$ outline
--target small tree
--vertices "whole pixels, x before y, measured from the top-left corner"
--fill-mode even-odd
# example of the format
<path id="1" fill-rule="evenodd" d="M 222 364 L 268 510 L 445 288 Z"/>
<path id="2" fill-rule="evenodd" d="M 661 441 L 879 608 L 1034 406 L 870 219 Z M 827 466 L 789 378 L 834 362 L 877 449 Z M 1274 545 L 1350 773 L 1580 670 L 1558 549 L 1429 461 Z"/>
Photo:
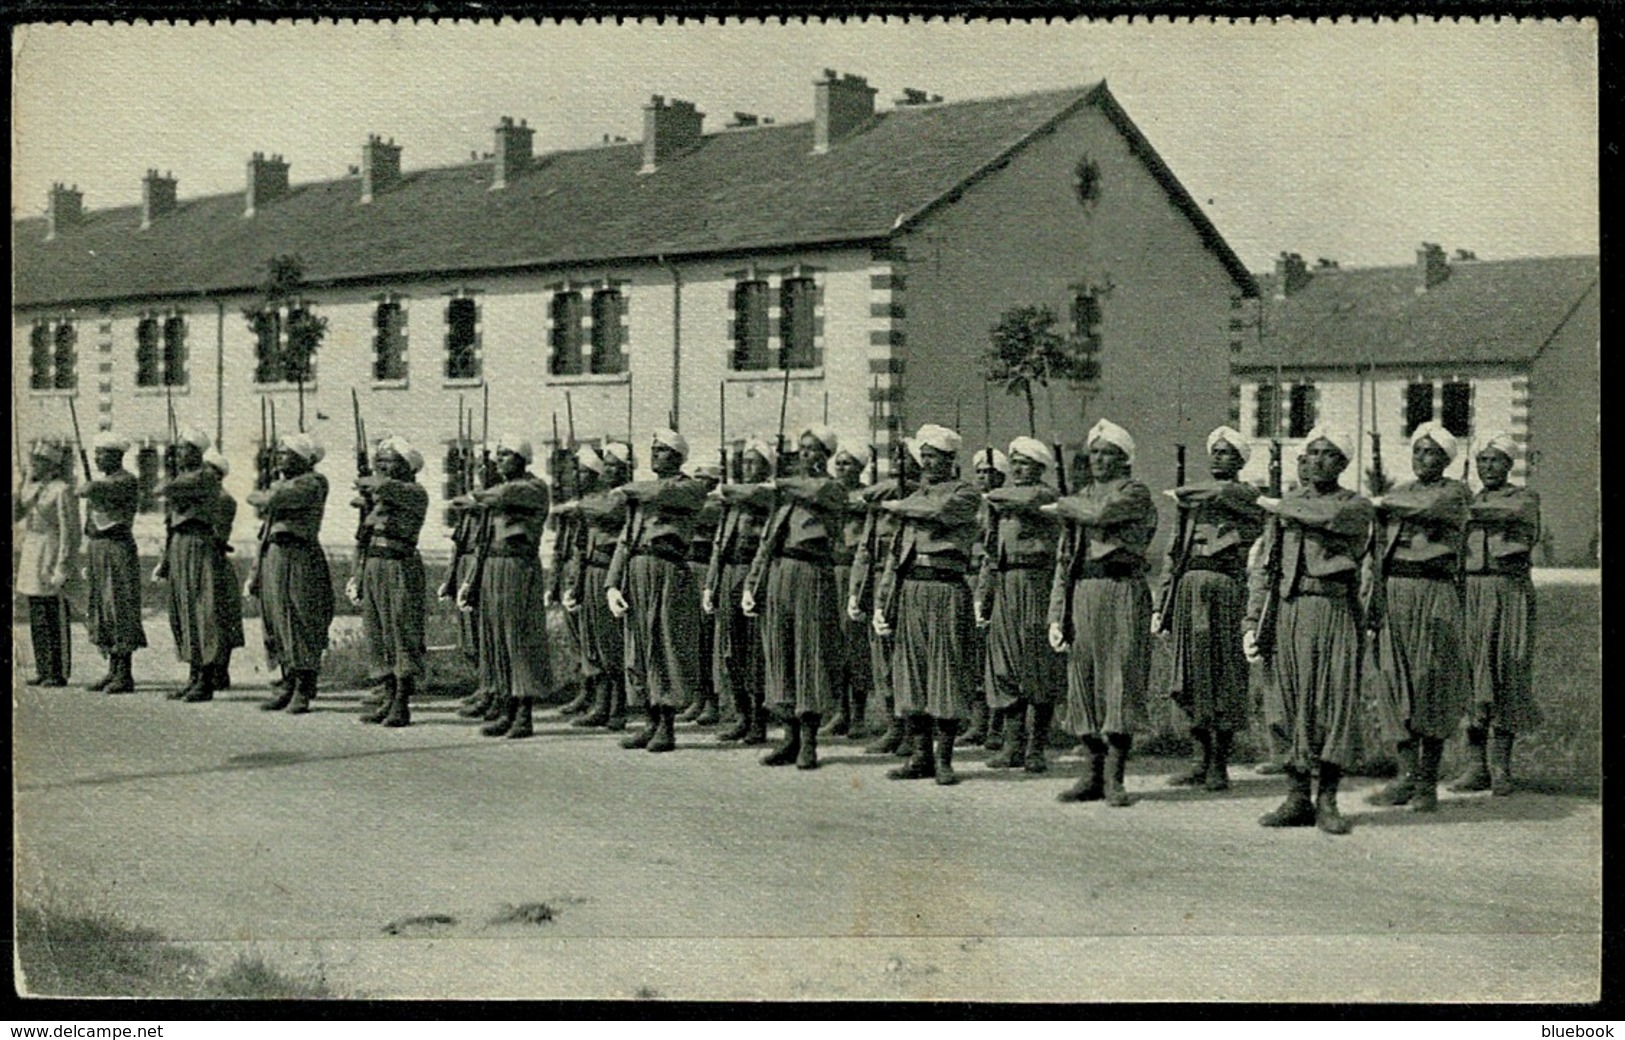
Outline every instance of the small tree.
<path id="1" fill-rule="evenodd" d="M 1036 435 L 1034 387 L 1048 387 L 1056 380 L 1075 385 L 1096 380 L 1099 376 L 1098 362 L 1082 340 L 1056 332 L 1057 315 L 1047 305 L 1014 307 L 1004 312 L 989 333 L 989 344 L 983 357 L 985 379 L 1003 386 L 1008 394 L 1024 396 L 1030 434 Z"/>
<path id="2" fill-rule="evenodd" d="M 327 320 L 315 314 L 302 300 L 299 291 L 303 279 L 301 258 L 284 254 L 268 260 L 263 302 L 257 306 L 244 309 L 244 316 L 257 338 L 264 337 L 268 329 L 272 329 L 286 307 L 285 339 L 274 344 L 270 356 L 260 359 L 259 373 L 268 377 L 274 375 L 284 382 L 291 381 L 297 383 L 299 399 L 299 428 L 303 431 L 303 386 L 313 375 L 314 356 L 319 349 L 327 328 Z"/>

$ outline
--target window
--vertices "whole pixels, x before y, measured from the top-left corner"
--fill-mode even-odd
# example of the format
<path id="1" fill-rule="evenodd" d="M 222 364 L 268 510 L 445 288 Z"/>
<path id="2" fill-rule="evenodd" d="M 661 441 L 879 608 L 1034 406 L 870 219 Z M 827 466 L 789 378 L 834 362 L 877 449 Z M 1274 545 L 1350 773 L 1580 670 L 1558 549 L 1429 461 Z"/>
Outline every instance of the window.
<path id="1" fill-rule="evenodd" d="M 1421 425 L 1434 419 L 1433 399 L 1433 384 L 1429 382 L 1415 382 L 1407 385 L 1405 396 L 1405 417 L 1404 436 L 1408 437 Z"/>
<path id="2" fill-rule="evenodd" d="M 816 316 L 817 290 L 814 279 L 799 277 L 785 279 L 781 285 L 780 300 L 781 306 L 779 335 L 784 367 L 790 368 L 815 368 L 820 362 L 816 348 L 817 321 Z"/>
<path id="3" fill-rule="evenodd" d="M 280 347 L 282 321 L 280 312 L 273 310 L 262 310 L 251 316 L 250 322 L 255 338 L 255 356 L 256 364 L 254 382 L 262 384 L 282 383 L 286 381 L 282 355 Z"/>
<path id="4" fill-rule="evenodd" d="M 478 351 L 478 308 L 474 299 L 467 297 L 458 297 L 449 302 L 446 312 L 446 348 L 447 352 L 445 372 L 448 379 L 478 379 L 480 374 Z"/>
<path id="5" fill-rule="evenodd" d="M 141 447 L 137 453 L 138 496 L 137 501 L 138 511 L 145 513 L 155 512 L 159 506 L 154 491 L 159 480 L 161 457 L 159 449 L 151 445 Z"/>
<path id="6" fill-rule="evenodd" d="M 163 384 L 172 387 L 187 386 L 185 337 L 186 333 L 185 319 L 180 315 L 172 314 L 162 322 L 163 342 Z"/>
<path id="7" fill-rule="evenodd" d="M 1466 381 L 1453 381 L 1442 384 L 1441 416 L 1440 420 L 1448 432 L 1457 437 L 1464 438 L 1469 435 L 1471 423 L 1472 399 L 1472 385 Z"/>
<path id="8" fill-rule="evenodd" d="M 748 280 L 737 283 L 734 290 L 733 331 L 734 350 L 732 367 L 737 371 L 758 371 L 770 368 L 769 347 L 768 284 L 761 280 Z"/>
<path id="9" fill-rule="evenodd" d="M 314 358 L 321 337 L 320 319 L 316 319 L 305 306 L 290 307 L 287 318 L 287 345 L 283 364 L 284 372 L 284 381 L 310 383 L 314 381 Z"/>
<path id="10" fill-rule="evenodd" d="M 406 350 L 406 313 L 400 301 L 395 299 L 380 301 L 375 311 L 374 362 L 374 380 L 379 381 L 404 381 L 407 377 Z"/>
<path id="11" fill-rule="evenodd" d="M 625 300 L 618 289 L 603 289 L 594 293 L 592 300 L 592 336 L 591 371 L 598 374 L 617 374 L 626 370 L 626 363 L 622 338 L 622 324 Z"/>
<path id="12" fill-rule="evenodd" d="M 30 390 L 50 390 L 53 385 L 53 360 L 51 330 L 48 323 L 38 322 L 33 326 L 30 336 Z"/>
<path id="13" fill-rule="evenodd" d="M 550 356 L 550 372 L 559 376 L 578 375 L 582 372 L 582 334 L 583 302 L 580 292 L 564 291 L 554 293 L 550 306 L 551 329 Z"/>
<path id="14" fill-rule="evenodd" d="M 161 385 L 162 376 L 160 346 L 160 329 L 158 319 L 149 315 L 141 318 L 136 325 L 136 387 L 156 387 Z"/>
<path id="15" fill-rule="evenodd" d="M 1316 423 L 1316 390 L 1313 384 L 1294 384 L 1290 391 L 1288 436 L 1292 438 L 1301 438 L 1306 436 Z"/>
<path id="16" fill-rule="evenodd" d="M 1277 434 L 1277 425 L 1279 405 L 1278 400 L 1278 386 L 1274 384 L 1260 384 L 1256 390 L 1256 398 L 1254 436 L 1260 438 L 1274 438 Z"/>
<path id="17" fill-rule="evenodd" d="M 1101 328 L 1102 320 L 1102 311 L 1098 295 L 1091 292 L 1081 292 L 1074 297 L 1072 310 L 1073 334 L 1081 351 L 1088 354 L 1098 354 L 1102 344 Z"/>

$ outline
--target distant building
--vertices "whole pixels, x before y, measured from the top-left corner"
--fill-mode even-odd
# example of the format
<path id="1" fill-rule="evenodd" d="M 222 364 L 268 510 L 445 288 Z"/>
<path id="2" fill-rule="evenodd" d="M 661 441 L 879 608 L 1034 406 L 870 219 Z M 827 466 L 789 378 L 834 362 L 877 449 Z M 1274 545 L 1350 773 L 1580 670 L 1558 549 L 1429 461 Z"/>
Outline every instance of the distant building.
<path id="1" fill-rule="evenodd" d="M 1451 260 L 1438 245 L 1423 243 L 1414 266 L 1353 269 L 1308 264 L 1296 254 L 1282 254 L 1273 276 L 1261 278 L 1261 328 L 1249 329 L 1232 365 L 1239 390 L 1234 413 L 1260 449 L 1277 428 L 1286 445 L 1288 481 L 1303 434 L 1320 420 L 1359 433 L 1359 458 L 1354 461 L 1362 490 L 1370 491 L 1372 430 L 1381 436 L 1383 474 L 1391 482 L 1411 479 L 1408 437 L 1421 422 L 1439 420 L 1472 452 L 1480 435 L 1505 429 L 1526 448 L 1513 473 L 1514 482 L 1526 482 L 1542 495 L 1545 533 L 1541 562 L 1556 565 L 1596 564 L 1600 539 L 1600 293 L 1598 257 L 1567 257 L 1480 261 L 1468 253 Z M 1267 478 L 1267 451 L 1256 450 L 1245 475 L 1260 482 Z"/>
<path id="2" fill-rule="evenodd" d="M 322 536 L 336 548 L 349 542 L 350 389 L 358 387 L 370 434 L 403 433 L 430 456 L 422 477 L 438 505 L 458 484 L 448 464 L 460 402 L 475 412 L 489 386 L 492 433 L 511 430 L 534 440 L 540 461 L 569 400 L 580 440 L 633 436 L 641 463 L 651 430 L 675 420 L 701 459 L 715 458 L 720 439 L 776 430 L 785 365 L 789 366 L 791 427 L 825 417 L 846 439 L 886 451 L 902 424 L 961 419 L 968 446 L 1028 432 L 1024 404 L 996 390 L 991 432 L 983 429 L 979 356 L 1001 311 L 1046 303 L 1096 352 L 1102 379 L 1085 393 L 1057 390 L 1053 431 L 1041 402 L 1039 434 L 1075 444 L 1102 413 L 1129 427 L 1141 442 L 1139 472 L 1153 483 L 1171 483 L 1175 440 L 1192 441 L 1225 414 L 1234 320 L 1257 290 L 1254 280 L 1104 85 L 954 104 L 913 89 L 885 112 L 863 78 L 827 72 L 813 87 L 811 122 L 776 124 L 745 114 L 710 134 L 692 103 L 655 97 L 644 109 L 643 141 L 538 152 L 531 127 L 502 118 L 489 155 L 449 169 L 404 170 L 401 145 L 370 136 L 352 177 L 295 184 L 281 155 L 253 155 L 243 192 L 183 200 L 172 175 L 147 172 L 142 205 L 85 212 L 76 188 L 53 187 L 47 216 L 14 222 L 14 356 L 28 436 L 61 436 L 68 427 L 63 395 L 77 396 L 88 425 L 115 428 L 142 444 L 132 465 L 150 488 L 165 435 L 166 383 L 183 419 L 221 430 L 236 492 L 249 488 L 262 398 L 275 400 L 282 430 L 295 425 L 296 390 L 272 349 L 288 335 L 289 307 L 248 320 L 274 256 L 302 259 L 303 293 L 291 306 L 326 318 L 327 333 L 305 388 L 306 426 L 325 442 L 335 490 Z M 424 548 L 446 551 L 446 531 L 430 525 Z M 138 533 L 155 542 L 160 521 L 150 513 Z"/>

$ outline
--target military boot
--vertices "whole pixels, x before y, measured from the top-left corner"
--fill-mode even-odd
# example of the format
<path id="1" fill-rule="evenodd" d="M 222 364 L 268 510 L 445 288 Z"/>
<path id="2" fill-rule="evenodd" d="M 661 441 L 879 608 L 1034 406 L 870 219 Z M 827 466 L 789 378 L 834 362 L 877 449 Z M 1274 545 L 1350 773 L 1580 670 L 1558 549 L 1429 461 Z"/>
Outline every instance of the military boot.
<path id="1" fill-rule="evenodd" d="M 1031 705 L 1032 721 L 1027 738 L 1024 767 L 1027 773 L 1040 774 L 1048 772 L 1048 763 L 1046 755 L 1049 734 L 1055 708 L 1053 703 L 1036 703 Z"/>
<path id="2" fill-rule="evenodd" d="M 646 750 L 650 752 L 659 753 L 672 751 L 676 748 L 674 727 L 677 713 L 676 708 L 669 706 L 663 706 L 656 709 L 658 724 L 654 735 L 647 745 Z"/>
<path id="3" fill-rule="evenodd" d="M 851 727 L 849 715 L 850 691 L 844 689 L 839 692 L 835 710 L 827 724 L 823 726 L 821 732 L 826 735 L 839 736 L 849 733 Z"/>
<path id="4" fill-rule="evenodd" d="M 1200 727 L 1192 727 L 1191 734 L 1196 752 L 1189 767 L 1171 777 L 1168 782 L 1170 786 L 1189 787 L 1203 786 L 1206 782 L 1213 757 L 1213 742 L 1207 729 Z"/>
<path id="5" fill-rule="evenodd" d="M 316 699 L 318 672 L 308 669 L 295 672 L 289 677 L 295 688 L 292 700 L 286 710 L 288 714 L 309 714 L 311 703 Z"/>
<path id="6" fill-rule="evenodd" d="M 1115 734 L 1109 734 L 1109 747 L 1106 766 L 1105 785 L 1105 799 L 1112 807 L 1127 807 L 1132 803 L 1125 786 L 1126 764 L 1131 750 L 1132 738 L 1130 734 Z"/>
<path id="7" fill-rule="evenodd" d="M 569 717 L 584 714 L 592 708 L 594 690 L 592 685 L 586 678 L 579 678 L 576 683 L 579 692 L 572 700 L 559 709 L 559 714 L 564 717 Z"/>
<path id="8" fill-rule="evenodd" d="M 1467 731 L 1467 748 L 1469 763 L 1467 769 L 1448 787 L 1451 791 L 1461 793 L 1482 791 L 1491 789 L 1492 781 L 1487 754 L 1488 733 L 1484 728 L 1469 727 Z"/>
<path id="9" fill-rule="evenodd" d="M 645 725 L 636 733 L 622 740 L 620 745 L 626 749 L 643 749 L 647 748 L 660 728 L 661 720 L 661 714 L 657 706 L 651 704 L 646 709 L 646 716 Z"/>
<path id="10" fill-rule="evenodd" d="M 213 673 L 209 665 L 204 665 L 199 670 L 198 685 L 181 699 L 186 703 L 199 703 L 212 701 L 214 696 Z"/>
<path id="11" fill-rule="evenodd" d="M 1351 823 L 1339 813 L 1336 800 L 1341 774 L 1340 766 L 1322 761 L 1319 768 L 1319 788 L 1316 794 L 1315 807 L 1315 824 L 1323 832 L 1333 835 L 1345 835 L 1351 832 Z"/>
<path id="12" fill-rule="evenodd" d="M 491 691 L 482 689 L 477 691 L 457 713 L 460 717 L 470 719 L 485 719 L 495 699 Z"/>
<path id="13" fill-rule="evenodd" d="M 1311 799 L 1312 780 L 1308 772 L 1286 766 L 1284 771 L 1290 785 L 1288 796 L 1280 806 L 1260 818 L 1260 825 L 1267 828 L 1305 827 L 1315 825 L 1317 817 L 1316 808 Z"/>
<path id="14" fill-rule="evenodd" d="M 1005 748 L 1005 734 L 1008 708 L 990 711 L 990 717 L 985 738 L 982 743 L 983 748 L 991 752 L 997 752 Z"/>
<path id="15" fill-rule="evenodd" d="M 359 717 L 358 721 L 369 724 L 378 724 L 384 722 L 393 709 L 395 699 L 397 695 L 397 678 L 393 675 L 386 675 L 383 687 L 385 694 L 380 703 L 373 710 L 366 712 Z"/>
<path id="16" fill-rule="evenodd" d="M 398 677 L 395 681 L 395 692 L 381 725 L 391 728 L 400 728 L 410 725 L 410 699 L 415 690 L 415 680 L 410 677 Z"/>
<path id="17" fill-rule="evenodd" d="M 605 725 L 606 729 L 612 732 L 620 732 L 626 728 L 626 692 L 623 675 L 608 675 L 603 679 L 610 689 L 610 706 L 609 717 Z"/>
<path id="18" fill-rule="evenodd" d="M 717 724 L 721 718 L 719 701 L 717 695 L 711 695 L 706 698 L 701 711 L 694 721 L 699 727 L 709 727 Z"/>
<path id="19" fill-rule="evenodd" d="M 184 700 L 197 690 L 202 685 L 202 665 L 193 662 L 189 667 L 189 678 L 187 683 L 180 688 L 172 691 L 165 697 L 169 700 Z"/>
<path id="20" fill-rule="evenodd" d="M 1107 749 L 1104 741 L 1094 737 L 1089 737 L 1084 739 L 1088 757 L 1088 769 L 1071 788 L 1057 796 L 1057 800 L 1064 803 L 1097 801 L 1104 798 Z"/>
<path id="21" fill-rule="evenodd" d="M 893 697 L 885 697 L 884 704 L 887 721 L 887 728 L 875 741 L 866 746 L 865 751 L 870 754 L 894 754 L 904 737 L 905 721 L 895 714 L 895 702 Z"/>
<path id="22" fill-rule="evenodd" d="M 705 698 L 703 694 L 686 707 L 677 717 L 676 721 L 687 723 L 696 721 L 704 709 L 705 703 Z"/>
<path id="23" fill-rule="evenodd" d="M 232 682 L 230 674 L 230 662 L 232 654 L 232 647 L 222 650 L 220 659 L 214 664 L 215 672 L 213 682 L 213 688 L 218 692 L 232 689 Z"/>
<path id="24" fill-rule="evenodd" d="M 953 769 L 953 751 L 959 723 L 957 719 L 938 719 L 934 724 L 937 732 L 935 754 L 935 783 L 941 786 L 955 786 L 959 781 Z"/>
<path id="25" fill-rule="evenodd" d="M 768 740 L 766 733 L 770 714 L 767 709 L 756 702 L 750 712 L 750 726 L 741 743 L 747 746 L 758 746 L 766 744 Z"/>
<path id="26" fill-rule="evenodd" d="M 101 678 L 86 686 L 86 690 L 99 692 L 105 690 L 114 681 L 116 668 L 114 655 L 109 655 L 108 671 Z"/>
<path id="27" fill-rule="evenodd" d="M 507 739 L 522 739 L 532 736 L 534 732 L 533 723 L 534 699 L 528 697 L 519 699 L 517 708 L 513 722 L 504 734 Z"/>
<path id="28" fill-rule="evenodd" d="M 279 683 L 273 683 L 273 688 L 279 689 L 277 694 L 270 699 L 260 704 L 260 709 L 266 711 L 280 711 L 288 707 L 292 700 L 294 693 L 294 685 L 290 676 L 284 675 Z"/>
<path id="29" fill-rule="evenodd" d="M 911 753 L 907 763 L 887 771 L 888 778 L 898 780 L 925 779 L 935 776 L 935 758 L 932 743 L 934 726 L 930 716 L 923 714 L 908 715 L 907 726 L 913 739 Z"/>
<path id="30" fill-rule="evenodd" d="M 809 770 L 818 768 L 817 745 L 820 717 L 819 713 L 806 713 L 801 716 L 802 741 L 795 764 L 799 770 Z"/>
<path id="31" fill-rule="evenodd" d="M 1438 738 L 1422 737 L 1421 750 L 1417 767 L 1415 790 L 1409 804 L 1410 811 L 1426 813 L 1436 812 L 1438 808 L 1438 795 L 1437 788 L 1444 741 Z"/>
<path id="32" fill-rule="evenodd" d="M 1411 800 L 1416 791 L 1418 764 L 1416 745 L 1411 741 L 1401 741 L 1396 747 L 1396 758 L 1398 762 L 1398 773 L 1393 781 L 1367 796 L 1366 803 L 1381 806 L 1391 806 L 1404 805 Z"/>
<path id="33" fill-rule="evenodd" d="M 508 730 L 513 724 L 518 712 L 518 699 L 511 696 L 505 696 L 501 698 L 499 715 L 482 727 L 480 731 L 483 736 L 496 738 L 505 736 Z"/>
<path id="34" fill-rule="evenodd" d="M 599 728 L 607 725 L 610 708 L 610 692 L 606 677 L 599 676 L 586 681 L 593 698 L 591 709 L 572 721 L 571 726 L 575 728 Z"/>
<path id="35" fill-rule="evenodd" d="M 763 766 L 781 766 L 795 763 L 800 753 L 803 737 L 801 720 L 790 714 L 784 720 L 784 739 L 774 750 L 760 760 Z"/>
<path id="36" fill-rule="evenodd" d="M 980 746 L 986 740 L 989 726 L 989 708 L 985 695 L 977 695 L 972 697 L 970 726 L 960 735 L 968 746 Z"/>
<path id="37" fill-rule="evenodd" d="M 128 653 L 114 654 L 111 659 L 112 666 L 110 683 L 104 688 L 104 693 L 111 694 L 132 693 L 135 689 L 131 667 L 132 654 Z"/>
<path id="38" fill-rule="evenodd" d="M 741 741 L 748 733 L 751 727 L 752 712 L 748 694 L 736 689 L 733 694 L 733 701 L 736 718 L 732 725 L 718 735 L 718 741 L 731 743 Z"/>
<path id="39" fill-rule="evenodd" d="M 1230 783 L 1228 772 L 1228 764 L 1233 741 L 1233 733 L 1229 730 L 1217 730 L 1211 735 L 1212 757 L 1207 772 L 1204 788 L 1210 792 L 1221 792 L 1229 789 Z"/>
<path id="40" fill-rule="evenodd" d="M 1512 767 L 1512 758 L 1515 739 L 1515 733 L 1502 731 L 1498 727 L 1493 734 L 1493 757 L 1490 764 L 1492 783 L 1492 796 L 1506 796 L 1511 794 L 1515 788 Z"/>
<path id="41" fill-rule="evenodd" d="M 486 707 L 483 717 L 487 722 L 495 722 L 505 717 L 507 713 L 507 702 L 509 694 L 494 692 Z"/>
<path id="42" fill-rule="evenodd" d="M 1024 735 L 1026 714 L 1026 701 L 1019 701 L 997 713 L 1002 717 L 1004 731 L 1000 749 L 986 761 L 987 768 L 1002 769 L 1019 769 L 1025 767 L 1026 759 Z"/>
<path id="43" fill-rule="evenodd" d="M 851 704 L 849 718 L 849 727 L 846 735 L 852 740 L 865 740 L 873 734 L 867 718 L 868 690 L 861 687 L 853 688 L 850 694 Z"/>

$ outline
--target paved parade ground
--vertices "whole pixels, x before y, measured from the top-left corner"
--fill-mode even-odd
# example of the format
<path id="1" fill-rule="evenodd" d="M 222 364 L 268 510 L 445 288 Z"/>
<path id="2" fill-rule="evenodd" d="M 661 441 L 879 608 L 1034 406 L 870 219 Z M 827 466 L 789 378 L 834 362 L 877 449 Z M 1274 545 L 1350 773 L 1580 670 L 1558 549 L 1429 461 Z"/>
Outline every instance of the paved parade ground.
<path id="1" fill-rule="evenodd" d="M 891 761 L 830 740 L 815 774 L 757 766 L 758 749 L 718 747 L 713 731 L 680 726 L 676 754 L 626 752 L 601 731 L 573 730 L 548 712 L 529 741 L 484 740 L 447 699 L 424 701 L 405 731 L 356 724 L 357 693 L 324 692 L 306 717 L 259 712 L 266 676 L 240 654 L 235 689 L 202 706 L 165 701 L 174 668 L 166 625 L 148 624 L 153 647 L 137 657 L 138 693 L 114 698 L 77 689 L 21 689 L 13 697 L 14 814 L 18 900 L 112 915 L 225 961 L 248 949 L 287 971 L 318 972 L 335 993 L 351 996 L 473 998 L 1187 1000 L 1592 1001 L 1599 989 L 1601 806 L 1588 796 L 1522 792 L 1510 798 L 1447 794 L 1434 818 L 1363 805 L 1374 780 L 1352 780 L 1342 800 L 1354 834 L 1261 830 L 1255 819 L 1280 801 L 1284 785 L 1239 767 L 1233 790 L 1217 797 L 1166 786 L 1174 761 L 1143 760 L 1130 764 L 1131 809 L 1056 803 L 1081 766 L 1069 755 L 1046 778 L 987 771 L 982 750 L 961 753 L 958 788 L 885 780 Z M 102 664 L 78 634 L 75 681 L 96 677 Z M 543 902 L 552 921 L 509 922 L 513 909 Z"/>

